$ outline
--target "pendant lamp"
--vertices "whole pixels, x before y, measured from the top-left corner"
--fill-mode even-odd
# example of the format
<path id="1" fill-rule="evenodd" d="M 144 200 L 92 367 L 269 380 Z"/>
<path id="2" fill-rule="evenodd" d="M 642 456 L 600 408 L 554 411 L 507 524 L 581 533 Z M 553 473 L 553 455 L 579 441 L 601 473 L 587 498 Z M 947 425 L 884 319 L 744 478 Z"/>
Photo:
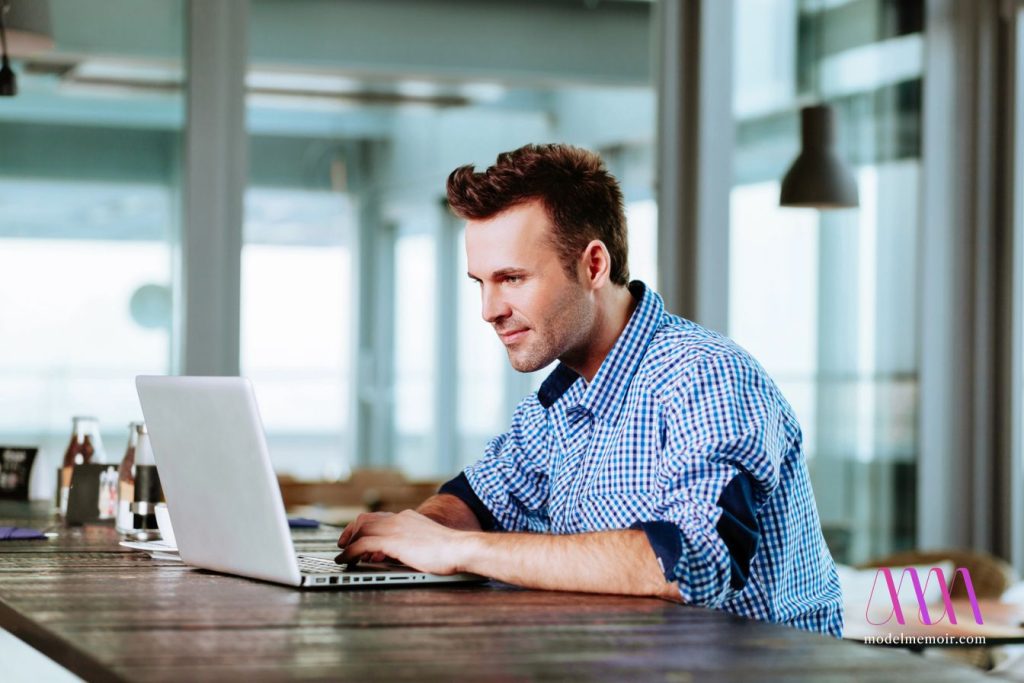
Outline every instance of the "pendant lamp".
<path id="1" fill-rule="evenodd" d="M 6 27 L 6 15 L 9 9 L 9 5 L 5 0 L 0 1 L 0 96 L 14 96 L 17 92 L 17 86 L 16 77 L 10 65 L 7 46 Z"/>
<path id="2" fill-rule="evenodd" d="M 0 0 L 0 68 L 0 96 L 14 96 L 17 92 L 17 82 L 15 73 L 10 64 L 10 58 L 30 58 L 54 48 L 49 5 L 48 0 Z"/>
<path id="3" fill-rule="evenodd" d="M 834 110 L 825 104 L 801 108 L 801 151 L 781 181 L 780 205 L 787 207 L 803 207 L 825 209 L 856 207 L 859 203 L 857 186 L 853 174 L 837 155 L 834 145 Z"/>
<path id="4" fill-rule="evenodd" d="M 813 106 L 806 106 L 801 109 L 801 150 L 782 180 L 779 205 L 786 207 L 801 207 L 821 209 L 831 209 L 855 207 L 859 204 L 857 185 L 852 173 L 839 157 L 835 149 L 835 112 L 830 106 L 820 103 Z M 826 10 L 821 0 L 798 0 L 802 10 L 809 10 L 813 17 L 811 38 L 813 47 L 810 66 L 812 88 L 815 93 L 820 91 L 821 63 L 824 55 L 825 15 Z"/>

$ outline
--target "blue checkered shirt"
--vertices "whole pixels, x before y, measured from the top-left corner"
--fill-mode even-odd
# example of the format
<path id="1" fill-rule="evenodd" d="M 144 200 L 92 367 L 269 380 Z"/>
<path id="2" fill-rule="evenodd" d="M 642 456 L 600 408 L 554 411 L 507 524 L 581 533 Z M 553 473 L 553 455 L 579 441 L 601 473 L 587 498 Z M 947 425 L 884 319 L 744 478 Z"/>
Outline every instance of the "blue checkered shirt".
<path id="1" fill-rule="evenodd" d="M 441 489 L 468 498 L 487 528 L 557 534 L 633 528 L 645 531 L 668 581 L 677 582 L 682 601 L 840 637 L 843 621 L 841 593 L 835 566 L 823 539 L 803 453 L 800 427 L 790 406 L 758 363 L 732 341 L 687 320 L 666 313 L 660 296 L 637 281 L 629 286 L 639 305 L 591 383 L 560 364 L 537 391 L 519 403 L 508 431 L 489 442 L 483 459 L 466 468 L 460 477 Z"/>

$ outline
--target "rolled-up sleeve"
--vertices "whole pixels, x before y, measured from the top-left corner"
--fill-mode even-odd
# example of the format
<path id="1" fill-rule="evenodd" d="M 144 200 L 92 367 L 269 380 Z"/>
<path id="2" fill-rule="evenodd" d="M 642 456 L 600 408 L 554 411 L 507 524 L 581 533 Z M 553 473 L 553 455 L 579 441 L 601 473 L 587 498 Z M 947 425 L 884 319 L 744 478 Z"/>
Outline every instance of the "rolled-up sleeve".
<path id="1" fill-rule="evenodd" d="M 659 499 L 652 518 L 632 525 L 646 534 L 668 580 L 677 582 L 684 602 L 716 608 L 744 588 L 760 542 L 759 510 L 778 483 L 780 464 L 790 445 L 783 426 L 779 401 L 760 369 L 740 355 L 709 356 L 668 398 L 664 431 L 666 457 L 658 474 Z"/>
<path id="2" fill-rule="evenodd" d="M 496 437 L 489 442 L 481 459 L 463 471 L 465 478 L 478 500 L 494 518 L 494 528 L 507 531 L 545 532 L 549 530 L 548 505 L 548 469 L 546 413 L 534 394 L 518 404 L 508 431 Z"/>

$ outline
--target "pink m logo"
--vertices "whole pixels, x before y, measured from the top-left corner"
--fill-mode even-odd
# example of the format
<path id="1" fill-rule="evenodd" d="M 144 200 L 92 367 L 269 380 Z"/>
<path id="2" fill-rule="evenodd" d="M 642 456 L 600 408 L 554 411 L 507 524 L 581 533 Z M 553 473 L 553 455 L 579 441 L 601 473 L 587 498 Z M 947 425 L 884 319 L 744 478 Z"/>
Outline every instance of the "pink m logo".
<path id="1" fill-rule="evenodd" d="M 966 568 L 957 568 L 948 586 L 941 568 L 930 568 L 923 588 L 916 569 L 912 567 L 905 568 L 902 573 L 898 585 L 894 582 L 891 569 L 884 566 L 877 571 L 865 611 L 865 618 L 871 625 L 883 625 L 889 622 L 895 613 L 898 624 L 905 625 L 905 620 L 899 596 L 905 578 L 909 573 L 919 607 L 919 618 L 924 625 L 931 625 L 939 621 L 948 614 L 951 624 L 957 624 L 956 616 L 951 601 L 949 589 L 958 574 L 963 577 L 968 598 L 977 624 L 982 625 L 983 621 L 969 572 Z M 884 621 L 876 622 L 870 618 L 870 609 L 880 575 L 884 577 L 889 596 L 893 609 Z M 933 575 L 935 576 L 944 605 L 943 613 L 935 621 L 931 619 L 924 594 Z"/>

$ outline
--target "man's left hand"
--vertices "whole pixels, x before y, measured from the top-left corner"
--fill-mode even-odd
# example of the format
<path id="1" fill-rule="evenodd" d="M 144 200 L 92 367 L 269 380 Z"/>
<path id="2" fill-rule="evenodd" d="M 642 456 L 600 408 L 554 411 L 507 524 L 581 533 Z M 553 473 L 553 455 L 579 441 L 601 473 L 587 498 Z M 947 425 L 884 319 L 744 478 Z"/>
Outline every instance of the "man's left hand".
<path id="1" fill-rule="evenodd" d="M 339 540 L 339 545 L 344 547 L 338 561 L 345 562 L 364 557 L 389 557 L 417 570 L 433 574 L 446 575 L 464 571 L 465 557 L 470 532 L 460 531 L 446 527 L 413 510 L 406 510 L 400 513 L 386 516 L 370 514 L 361 515 L 353 524 L 354 531 L 345 531 Z"/>

